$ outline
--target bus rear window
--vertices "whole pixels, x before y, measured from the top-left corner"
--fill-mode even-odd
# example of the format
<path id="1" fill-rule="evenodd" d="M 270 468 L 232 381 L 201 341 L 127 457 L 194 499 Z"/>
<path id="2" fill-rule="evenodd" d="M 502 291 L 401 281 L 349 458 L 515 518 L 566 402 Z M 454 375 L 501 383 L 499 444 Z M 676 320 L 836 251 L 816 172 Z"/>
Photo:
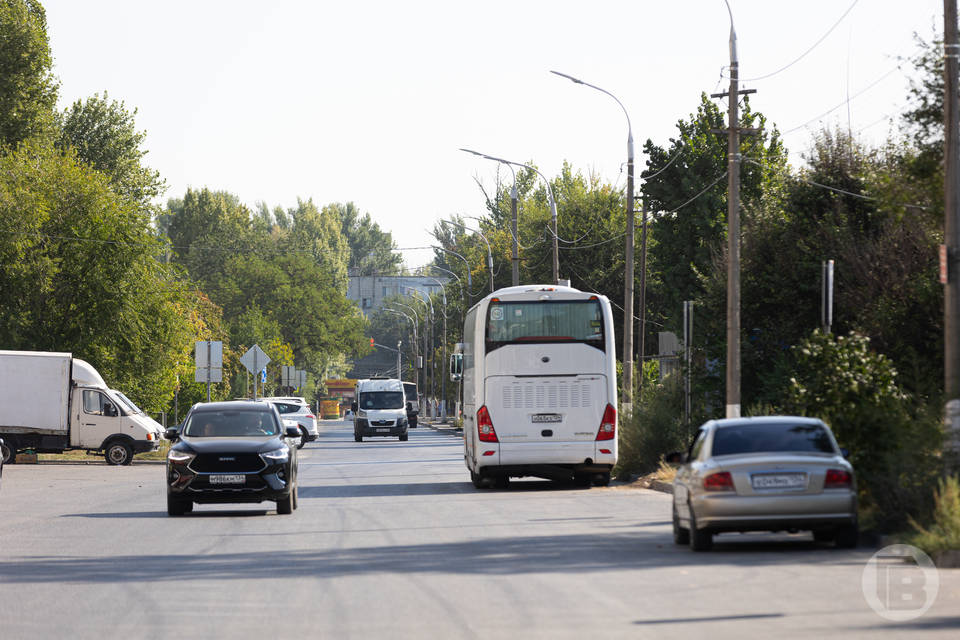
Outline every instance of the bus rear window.
<path id="1" fill-rule="evenodd" d="M 486 337 L 487 352 L 508 344 L 543 343 L 584 343 L 605 351 L 605 340 L 602 308 L 598 300 L 571 301 L 492 302 L 487 310 Z"/>

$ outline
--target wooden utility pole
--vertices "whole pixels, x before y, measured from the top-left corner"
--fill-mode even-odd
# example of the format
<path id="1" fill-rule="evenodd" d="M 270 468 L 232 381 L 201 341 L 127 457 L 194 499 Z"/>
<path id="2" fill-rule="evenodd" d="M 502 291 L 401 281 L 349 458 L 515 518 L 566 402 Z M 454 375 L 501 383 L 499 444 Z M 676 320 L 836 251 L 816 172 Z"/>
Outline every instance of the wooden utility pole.
<path id="1" fill-rule="evenodd" d="M 944 108 L 945 140 L 945 215 L 944 238 L 946 258 L 946 282 L 944 286 L 944 340 L 945 356 L 944 367 L 945 375 L 944 388 L 946 401 L 945 416 L 948 453 L 952 453 L 950 464 L 956 471 L 960 466 L 960 267 L 960 188 L 960 98 L 958 94 L 958 56 L 960 52 L 960 36 L 958 32 L 957 0 L 944 0 L 944 75 L 945 85 Z"/>
<path id="2" fill-rule="evenodd" d="M 726 418 L 741 417 L 740 372 L 740 241 L 739 206 L 740 166 L 739 138 L 741 130 L 739 124 L 739 95 L 752 93 L 756 90 L 740 91 L 738 85 L 739 73 L 735 31 L 731 15 L 731 24 L 729 44 L 730 52 L 730 85 L 728 93 L 714 94 L 710 97 L 728 97 L 728 261 L 727 278 L 727 351 L 726 374 Z"/>

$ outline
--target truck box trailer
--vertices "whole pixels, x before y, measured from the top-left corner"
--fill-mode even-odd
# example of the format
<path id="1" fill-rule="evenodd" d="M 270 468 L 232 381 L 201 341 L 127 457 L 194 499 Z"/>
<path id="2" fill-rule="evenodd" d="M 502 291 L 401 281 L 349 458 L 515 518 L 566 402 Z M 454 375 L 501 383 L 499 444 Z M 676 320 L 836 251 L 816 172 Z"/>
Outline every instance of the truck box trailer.
<path id="1" fill-rule="evenodd" d="M 133 454 L 156 449 L 162 436 L 162 426 L 144 414 L 133 411 L 129 403 L 109 388 L 93 366 L 67 353 L 16 351 L 0 351 L 0 437 L 4 442 L 0 450 L 4 463 L 13 463 L 17 452 L 29 449 L 39 453 L 60 453 L 66 450 L 79 449 L 102 453 L 109 464 L 119 465 L 130 464 Z"/>

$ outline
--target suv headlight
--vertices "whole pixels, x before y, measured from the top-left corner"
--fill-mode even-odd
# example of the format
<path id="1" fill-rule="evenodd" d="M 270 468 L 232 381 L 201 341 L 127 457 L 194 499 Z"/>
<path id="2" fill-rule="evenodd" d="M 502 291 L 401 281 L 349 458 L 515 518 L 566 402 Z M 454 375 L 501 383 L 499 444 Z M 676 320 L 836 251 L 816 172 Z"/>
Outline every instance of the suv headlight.
<path id="1" fill-rule="evenodd" d="M 285 445 L 274 450 L 268 451 L 260 454 L 268 463 L 277 464 L 286 463 L 289 459 L 289 447 Z"/>
<path id="2" fill-rule="evenodd" d="M 187 464 L 196 457 L 196 454 L 191 452 L 181 451 L 172 448 L 168 453 L 167 460 L 173 463 L 180 464 Z"/>

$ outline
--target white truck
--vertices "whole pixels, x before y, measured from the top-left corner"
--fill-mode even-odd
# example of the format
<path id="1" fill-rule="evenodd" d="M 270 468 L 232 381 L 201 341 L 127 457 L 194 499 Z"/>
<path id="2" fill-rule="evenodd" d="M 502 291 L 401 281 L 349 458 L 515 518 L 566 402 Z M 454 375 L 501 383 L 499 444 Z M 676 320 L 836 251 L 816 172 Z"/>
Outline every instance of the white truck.
<path id="1" fill-rule="evenodd" d="M 162 426 L 135 407 L 122 395 L 108 388 L 100 374 L 87 362 L 72 357 L 71 353 L 12 351 L 0 351 L 0 438 L 3 442 L 0 451 L 4 463 L 14 463 L 17 451 L 29 449 L 39 453 L 58 453 L 72 449 L 84 449 L 89 452 L 102 452 L 107 462 L 113 465 L 129 465 L 134 454 L 157 449 L 162 435 Z"/>

